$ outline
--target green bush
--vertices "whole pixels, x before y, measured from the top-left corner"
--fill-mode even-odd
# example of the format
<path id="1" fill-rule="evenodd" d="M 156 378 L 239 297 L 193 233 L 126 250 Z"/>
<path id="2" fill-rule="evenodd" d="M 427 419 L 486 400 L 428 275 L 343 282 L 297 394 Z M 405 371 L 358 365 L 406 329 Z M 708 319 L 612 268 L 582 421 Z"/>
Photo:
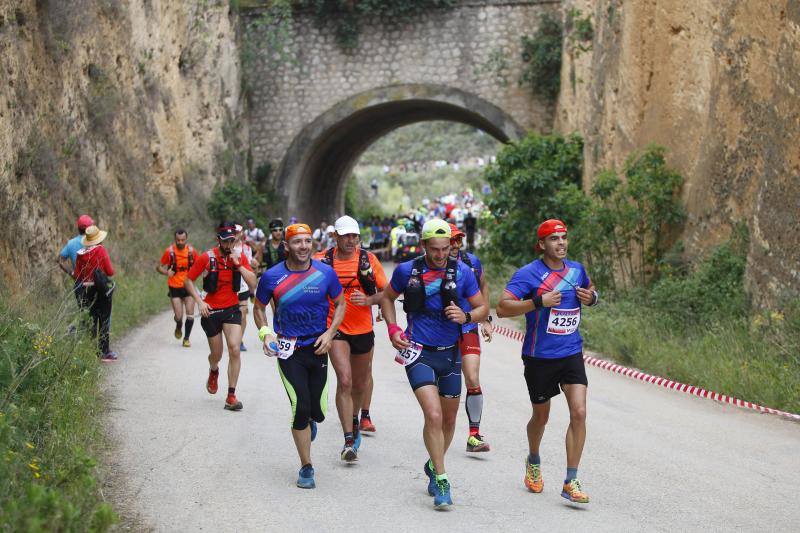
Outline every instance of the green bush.
<path id="1" fill-rule="evenodd" d="M 555 99 L 559 93 L 560 85 L 563 39 L 563 26 L 561 20 L 546 12 L 541 18 L 539 26 L 533 36 L 522 36 L 522 60 L 525 65 L 519 81 L 519 85 L 528 84 L 536 94 L 541 94 L 550 99 Z"/>
<path id="2" fill-rule="evenodd" d="M 232 182 L 227 182 L 224 184 L 215 186 L 207 203 L 207 210 L 209 215 L 214 223 L 226 220 L 232 220 L 243 224 L 247 218 L 253 218 L 259 227 L 266 227 L 267 217 L 266 209 L 270 205 L 268 201 L 267 196 L 257 191 L 255 187 L 249 183 L 244 184 Z"/>

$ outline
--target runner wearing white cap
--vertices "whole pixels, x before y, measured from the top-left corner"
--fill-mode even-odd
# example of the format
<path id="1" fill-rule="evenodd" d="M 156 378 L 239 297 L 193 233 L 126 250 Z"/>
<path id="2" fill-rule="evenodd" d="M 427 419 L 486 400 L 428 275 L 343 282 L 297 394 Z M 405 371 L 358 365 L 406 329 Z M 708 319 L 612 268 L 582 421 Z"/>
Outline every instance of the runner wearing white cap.
<path id="1" fill-rule="evenodd" d="M 336 245 L 317 255 L 317 258 L 331 266 L 335 271 L 344 290 L 346 306 L 345 316 L 332 343 L 330 357 L 337 376 L 336 404 L 344 434 L 344 446 L 341 453 L 341 459 L 350 462 L 356 461 L 360 440 L 358 415 L 371 375 L 374 343 L 373 319 L 371 306 L 379 304 L 381 292 L 388 282 L 380 263 L 374 255 L 360 247 L 360 227 L 356 220 L 347 215 L 336 220 L 334 229 Z M 328 320 L 332 320 L 334 309 L 332 305 Z"/>

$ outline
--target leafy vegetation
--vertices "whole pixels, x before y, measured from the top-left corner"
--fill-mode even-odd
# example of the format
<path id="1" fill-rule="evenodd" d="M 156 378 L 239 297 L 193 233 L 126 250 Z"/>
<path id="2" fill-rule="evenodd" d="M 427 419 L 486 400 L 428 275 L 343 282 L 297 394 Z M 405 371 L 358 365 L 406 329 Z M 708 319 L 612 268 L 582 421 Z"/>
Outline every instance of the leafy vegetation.
<path id="1" fill-rule="evenodd" d="M 209 199 L 207 205 L 208 214 L 215 223 L 226 220 L 236 221 L 242 223 L 248 218 L 253 218 L 259 227 L 266 227 L 267 208 L 271 205 L 266 194 L 260 193 L 251 183 L 240 183 L 229 181 L 224 184 L 215 186 Z"/>
<path id="2" fill-rule="evenodd" d="M 529 85 L 535 94 L 541 94 L 550 99 L 555 99 L 560 89 L 561 58 L 563 43 L 563 26 L 560 20 L 547 12 L 542 17 L 538 28 L 532 37 L 527 35 L 522 37 L 522 60 L 525 64 L 519 83 Z"/>

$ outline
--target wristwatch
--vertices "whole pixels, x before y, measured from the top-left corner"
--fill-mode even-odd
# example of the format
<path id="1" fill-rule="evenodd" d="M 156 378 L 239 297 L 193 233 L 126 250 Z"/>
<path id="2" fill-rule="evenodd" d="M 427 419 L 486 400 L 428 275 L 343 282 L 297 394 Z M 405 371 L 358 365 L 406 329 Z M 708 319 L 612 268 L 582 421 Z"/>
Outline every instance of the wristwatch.
<path id="1" fill-rule="evenodd" d="M 490 323 L 492 323 L 493 319 L 492 315 L 490 313 L 487 317 L 486 321 Z"/>
<path id="2" fill-rule="evenodd" d="M 466 317 L 465 323 L 471 323 L 472 321 L 471 313 L 469 312 L 465 312 L 465 319 Z"/>

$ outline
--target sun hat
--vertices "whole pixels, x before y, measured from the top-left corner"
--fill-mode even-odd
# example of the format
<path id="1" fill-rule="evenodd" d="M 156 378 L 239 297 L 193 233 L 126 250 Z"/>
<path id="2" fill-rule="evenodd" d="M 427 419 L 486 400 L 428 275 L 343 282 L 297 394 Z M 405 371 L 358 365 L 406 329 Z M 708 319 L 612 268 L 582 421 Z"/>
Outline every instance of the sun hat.
<path id="1" fill-rule="evenodd" d="M 81 244 L 87 247 L 96 245 L 101 243 L 106 237 L 109 232 L 101 230 L 96 226 L 92 225 L 86 228 L 85 233 L 81 240 Z"/>
<path id="2" fill-rule="evenodd" d="M 312 231 L 308 225 L 303 223 L 295 223 L 297 224 L 292 224 L 286 227 L 285 233 L 285 237 L 287 242 L 291 240 L 295 236 L 305 234 L 311 235 Z"/>
<path id="3" fill-rule="evenodd" d="M 563 222 L 557 219 L 548 219 L 540 224 L 537 230 L 537 242 L 534 250 L 538 253 L 543 251 L 543 250 L 538 241 L 546 238 L 554 233 L 567 232 L 567 227 Z"/>
<path id="4" fill-rule="evenodd" d="M 358 222 L 353 218 L 349 216 L 343 216 L 335 221 L 335 230 L 337 234 L 342 236 L 349 234 L 360 234 L 360 228 Z"/>
<path id="5" fill-rule="evenodd" d="M 90 226 L 95 225 L 94 221 L 89 215 L 85 214 L 78 217 L 77 222 L 77 227 L 79 231 L 84 230 Z"/>
<path id="6" fill-rule="evenodd" d="M 451 238 L 451 230 L 449 224 L 443 220 L 438 218 L 434 218 L 426 222 L 423 226 L 421 234 L 421 240 L 427 240 L 433 238 Z"/>

